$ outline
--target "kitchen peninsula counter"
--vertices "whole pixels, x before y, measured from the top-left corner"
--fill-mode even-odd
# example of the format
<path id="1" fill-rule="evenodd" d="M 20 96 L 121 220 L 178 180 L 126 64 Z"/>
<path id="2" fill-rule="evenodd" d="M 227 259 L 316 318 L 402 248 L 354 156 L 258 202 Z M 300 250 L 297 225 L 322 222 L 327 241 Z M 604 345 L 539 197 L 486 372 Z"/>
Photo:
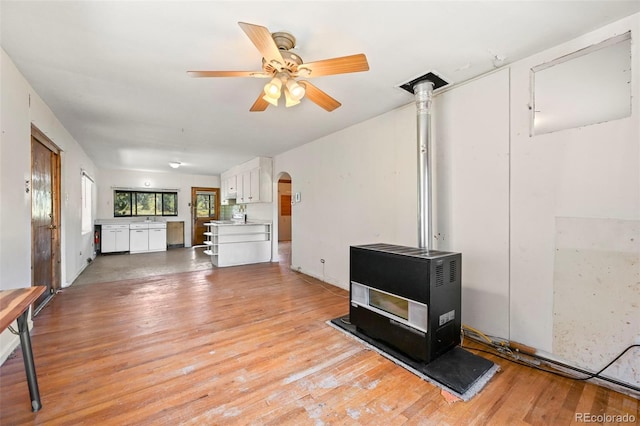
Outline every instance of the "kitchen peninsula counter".
<path id="1" fill-rule="evenodd" d="M 233 266 L 271 261 L 271 233 L 272 225 L 270 221 L 262 221 L 256 220 L 244 222 L 243 221 L 213 221 L 204 224 L 207 228 L 205 235 L 206 254 L 210 256 L 213 265 L 219 267 Z"/>

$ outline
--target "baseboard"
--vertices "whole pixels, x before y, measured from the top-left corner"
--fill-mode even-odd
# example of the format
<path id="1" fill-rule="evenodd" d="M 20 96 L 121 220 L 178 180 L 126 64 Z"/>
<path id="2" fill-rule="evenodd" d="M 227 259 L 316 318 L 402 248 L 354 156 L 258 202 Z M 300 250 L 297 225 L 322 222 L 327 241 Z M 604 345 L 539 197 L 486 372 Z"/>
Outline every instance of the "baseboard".
<path id="1" fill-rule="evenodd" d="M 301 273 L 316 279 L 322 282 L 336 287 L 343 290 L 349 291 L 348 285 L 346 288 L 342 286 L 337 282 L 326 277 L 320 276 L 313 273 L 308 272 L 300 267 L 298 266 L 290 265 L 290 268 L 292 271 Z"/>
<path id="2" fill-rule="evenodd" d="M 78 272 L 77 272 L 72 280 L 68 281 L 63 285 L 62 284 L 62 288 L 66 288 L 72 285 L 73 283 L 87 267 L 92 263 L 87 262 L 83 264 L 83 265 Z M 92 259 L 92 262 L 94 261 L 96 256 L 94 255 Z"/>

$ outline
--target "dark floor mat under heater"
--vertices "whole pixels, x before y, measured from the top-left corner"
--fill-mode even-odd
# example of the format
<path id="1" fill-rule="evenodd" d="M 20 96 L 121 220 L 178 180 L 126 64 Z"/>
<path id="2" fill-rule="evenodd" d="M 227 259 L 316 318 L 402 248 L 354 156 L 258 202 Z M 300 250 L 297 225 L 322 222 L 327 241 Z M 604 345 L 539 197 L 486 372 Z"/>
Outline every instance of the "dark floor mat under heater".
<path id="1" fill-rule="evenodd" d="M 497 365 L 486 359 L 471 353 L 459 347 L 455 347 L 427 364 L 416 361 L 386 345 L 359 332 L 356 327 L 348 323 L 349 315 L 336 318 L 327 323 L 370 346 L 386 357 L 423 378 L 445 389 L 464 400 L 468 400 L 482 388 L 499 369 Z"/>

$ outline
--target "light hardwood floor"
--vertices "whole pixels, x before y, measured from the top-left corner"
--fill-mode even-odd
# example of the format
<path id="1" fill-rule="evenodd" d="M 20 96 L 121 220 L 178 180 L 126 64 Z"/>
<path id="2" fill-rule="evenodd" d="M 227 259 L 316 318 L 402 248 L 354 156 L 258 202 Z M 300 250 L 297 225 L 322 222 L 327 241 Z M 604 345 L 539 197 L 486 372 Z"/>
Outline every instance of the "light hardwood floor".
<path id="1" fill-rule="evenodd" d="M 1 426 L 35 424 L 68 425 L 171 425 L 182 424 L 205 425 L 448 425 L 469 424 L 512 425 L 516 424 L 559 425 L 575 423 L 575 413 L 640 416 L 640 401 L 595 385 L 558 377 L 483 354 L 501 366 L 501 370 L 476 397 L 467 402 L 447 402 L 438 389 L 324 323 L 348 312 L 348 293 L 291 270 L 287 266 L 274 263 L 205 270 L 70 287 L 64 290 L 36 317 L 32 340 L 43 405 L 42 411 L 32 414 L 20 350 L 0 368 L 0 422 Z"/>

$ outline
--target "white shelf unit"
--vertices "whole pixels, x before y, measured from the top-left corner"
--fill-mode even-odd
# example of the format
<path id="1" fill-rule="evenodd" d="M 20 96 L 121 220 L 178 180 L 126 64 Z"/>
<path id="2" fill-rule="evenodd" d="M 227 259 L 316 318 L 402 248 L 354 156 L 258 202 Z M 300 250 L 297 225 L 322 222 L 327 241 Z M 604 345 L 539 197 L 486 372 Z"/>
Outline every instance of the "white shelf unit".
<path id="1" fill-rule="evenodd" d="M 211 257 L 211 261 L 214 266 L 221 267 L 266 262 L 271 261 L 271 223 L 253 223 L 235 224 L 210 222 L 204 225 L 209 229 L 204 234 L 206 248 L 204 252 Z"/>

